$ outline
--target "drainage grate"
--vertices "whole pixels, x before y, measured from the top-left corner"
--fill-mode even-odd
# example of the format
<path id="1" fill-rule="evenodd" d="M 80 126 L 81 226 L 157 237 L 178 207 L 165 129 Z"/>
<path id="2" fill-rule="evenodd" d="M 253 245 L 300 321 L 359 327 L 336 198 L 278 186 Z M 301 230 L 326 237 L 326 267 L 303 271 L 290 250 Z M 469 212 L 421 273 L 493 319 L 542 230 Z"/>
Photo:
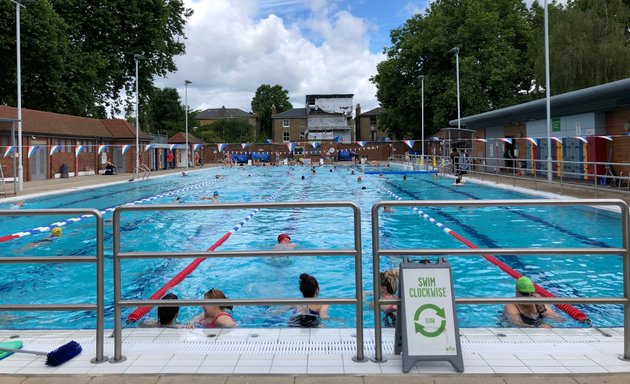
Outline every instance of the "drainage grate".
<path id="1" fill-rule="evenodd" d="M 124 343 L 123 350 L 130 354 L 139 354 L 153 352 L 157 349 L 174 353 L 226 354 L 300 354 L 344 354 L 351 355 L 356 353 L 356 341 L 331 341 L 313 342 L 297 341 L 293 342 L 271 341 L 267 342 L 237 341 L 195 342 L 162 342 L 155 340 L 151 342 L 136 342 Z M 373 353 L 375 344 L 371 341 L 365 341 L 365 353 Z M 393 353 L 393 342 L 386 342 L 383 347 L 385 353 Z"/>

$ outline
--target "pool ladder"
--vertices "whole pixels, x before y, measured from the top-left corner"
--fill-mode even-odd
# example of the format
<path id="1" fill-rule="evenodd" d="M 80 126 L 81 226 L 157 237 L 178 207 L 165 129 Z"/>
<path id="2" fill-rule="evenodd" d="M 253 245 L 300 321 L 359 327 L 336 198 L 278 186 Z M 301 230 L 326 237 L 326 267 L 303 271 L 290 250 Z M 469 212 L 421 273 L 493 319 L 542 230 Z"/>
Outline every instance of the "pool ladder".
<path id="1" fill-rule="evenodd" d="M 148 180 L 151 173 L 151 169 L 147 166 L 143 164 L 138 167 L 134 168 L 133 175 L 131 180 L 134 180 L 136 174 L 140 175 L 141 171 L 142 172 L 142 176 L 140 177 L 139 175 L 139 180 Z"/>
<path id="2" fill-rule="evenodd" d="M 9 196 L 8 195 L 8 191 L 6 187 L 5 176 L 4 178 L 3 167 L 5 166 L 0 166 L 0 177 L 2 180 L 2 189 L 3 187 L 5 197 Z"/>

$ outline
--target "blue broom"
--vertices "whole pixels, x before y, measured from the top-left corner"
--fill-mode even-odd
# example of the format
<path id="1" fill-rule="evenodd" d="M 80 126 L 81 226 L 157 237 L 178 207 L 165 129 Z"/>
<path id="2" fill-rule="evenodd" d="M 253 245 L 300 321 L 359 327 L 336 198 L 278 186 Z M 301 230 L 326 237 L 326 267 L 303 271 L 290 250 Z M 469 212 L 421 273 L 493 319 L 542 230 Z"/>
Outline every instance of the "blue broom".
<path id="1" fill-rule="evenodd" d="M 47 357 L 45 364 L 49 366 L 58 366 L 72 359 L 82 352 L 82 347 L 75 341 L 71 341 L 48 353 L 44 352 L 0 347 L 0 351 L 14 353 L 23 353 L 48 356 Z"/>

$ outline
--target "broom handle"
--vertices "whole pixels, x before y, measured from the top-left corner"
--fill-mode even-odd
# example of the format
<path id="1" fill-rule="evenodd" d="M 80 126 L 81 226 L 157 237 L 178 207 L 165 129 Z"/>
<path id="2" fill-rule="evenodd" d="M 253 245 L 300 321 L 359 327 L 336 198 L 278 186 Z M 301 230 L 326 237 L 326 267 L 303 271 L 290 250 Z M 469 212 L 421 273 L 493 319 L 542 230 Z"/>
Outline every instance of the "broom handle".
<path id="1" fill-rule="evenodd" d="M 0 351 L 5 352 L 19 353 L 23 353 L 39 355 L 48 355 L 48 353 L 47 352 L 35 351 L 20 349 L 15 349 L 0 347 Z"/>

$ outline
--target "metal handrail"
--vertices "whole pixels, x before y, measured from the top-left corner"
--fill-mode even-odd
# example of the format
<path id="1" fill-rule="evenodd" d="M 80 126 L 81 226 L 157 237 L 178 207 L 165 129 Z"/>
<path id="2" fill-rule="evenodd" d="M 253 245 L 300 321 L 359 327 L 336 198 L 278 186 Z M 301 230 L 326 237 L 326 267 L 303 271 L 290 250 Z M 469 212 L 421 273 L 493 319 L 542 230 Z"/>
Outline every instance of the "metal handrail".
<path id="1" fill-rule="evenodd" d="M 360 208 L 355 203 L 347 201 L 328 201 L 324 202 L 298 202 L 252 203 L 198 204 L 159 205 L 141 206 L 120 206 L 113 212 L 114 304 L 114 356 L 110 362 L 121 362 L 126 359 L 122 354 L 122 307 L 146 306 L 153 306 L 157 304 L 156 300 L 122 300 L 121 283 L 121 260 L 128 259 L 161 258 L 191 258 L 248 257 L 261 256 L 265 257 L 292 256 L 354 256 L 355 262 L 355 298 L 301 299 L 230 299 L 220 300 L 214 299 L 159 301 L 160 305 L 169 304 L 183 306 L 197 306 L 210 304 L 242 306 L 247 305 L 284 305 L 307 304 L 346 304 L 355 306 L 356 314 L 356 336 L 357 354 L 353 359 L 360 362 L 367 361 L 364 354 L 363 315 L 362 301 L 363 297 L 362 286 L 361 229 Z M 120 235 L 120 227 L 121 215 L 126 212 L 151 211 L 212 210 L 232 210 L 245 208 L 270 209 L 318 208 L 350 208 L 353 213 L 353 224 L 354 240 L 353 248 L 324 250 L 320 249 L 281 251 L 244 251 L 200 252 L 121 252 Z"/>
<path id="2" fill-rule="evenodd" d="M 103 231 L 103 220 L 102 215 L 98 210 L 92 209 L 23 209 L 19 210 L 0 210 L 0 216 L 80 215 L 94 216 L 96 223 L 96 256 L 82 256 L 24 257 L 0 257 L 0 264 L 53 263 L 96 263 L 96 304 L 77 303 L 73 304 L 0 304 L 0 311 L 96 311 L 96 355 L 90 362 L 95 363 L 102 363 L 109 360 L 104 354 L 104 254 Z"/>
<path id="3" fill-rule="evenodd" d="M 143 172 L 142 177 L 139 176 L 139 180 L 148 180 L 151 172 L 150 168 L 144 164 L 142 164 L 138 167 L 134 168 L 133 173 L 133 175 L 139 175 L 139 174 L 141 170 Z M 133 176 L 131 180 L 134 180 Z"/>
<path id="4" fill-rule="evenodd" d="M 630 175 L 624 176 L 622 170 L 617 176 L 606 172 L 598 173 L 598 167 L 608 167 L 613 166 L 619 169 L 630 169 L 630 163 L 598 162 L 589 162 L 561 160 L 552 160 L 553 168 L 550 172 L 554 175 L 554 182 L 559 182 L 562 192 L 565 185 L 593 190 L 596 198 L 601 190 L 611 190 L 598 184 L 598 178 L 613 179 L 618 186 L 615 191 L 624 194 L 630 194 Z M 539 177 L 546 177 L 548 172 L 546 168 L 548 160 L 544 159 L 518 158 L 508 159 L 501 157 L 466 156 L 466 163 L 468 167 L 467 173 L 480 175 L 482 180 L 487 176 L 495 176 L 497 184 L 499 178 L 512 179 L 514 185 L 517 179 L 529 180 L 532 176 L 536 189 L 538 181 L 548 181 Z M 570 164 L 578 165 L 584 167 L 585 171 L 581 172 L 568 171 L 565 166 Z M 506 160 L 514 162 L 511 167 L 505 165 Z M 626 181 L 626 190 L 621 190 L 621 184 Z M 559 173 L 556 168 L 559 163 L 561 167 Z M 587 172 L 590 166 L 595 172 Z M 439 158 L 448 158 L 445 156 L 435 156 Z M 578 183 L 579 179 L 586 182 Z M 542 166 L 540 170 L 537 166 L 538 164 Z M 519 167 L 523 163 L 527 166 Z M 501 169 L 508 171 L 501 173 Z M 593 179 L 587 183 L 587 179 Z"/>
<path id="5" fill-rule="evenodd" d="M 582 304 L 624 304 L 624 360 L 630 359 L 630 237 L 628 224 L 629 216 L 629 207 L 624 201 L 613 199 L 583 199 L 581 200 L 524 200 L 446 201 L 381 201 L 372 206 L 372 233 L 373 261 L 375 353 L 374 361 L 383 361 L 382 352 L 381 306 L 400 304 L 401 299 L 381 299 L 379 287 L 380 257 L 388 255 L 441 255 L 466 256 L 488 254 L 509 254 L 530 255 L 543 254 L 550 255 L 602 254 L 623 255 L 623 271 L 624 297 L 571 298 L 559 297 L 549 298 L 539 297 L 531 298 L 485 297 L 481 298 L 473 297 L 455 298 L 456 304 L 484 304 L 529 303 L 533 302 L 555 304 L 575 303 Z M 533 248 L 451 249 L 445 248 L 437 249 L 431 248 L 409 249 L 381 249 L 379 231 L 379 210 L 385 206 L 396 207 L 442 207 L 446 206 L 467 207 L 510 206 L 616 206 L 620 209 L 622 248 Z"/>

